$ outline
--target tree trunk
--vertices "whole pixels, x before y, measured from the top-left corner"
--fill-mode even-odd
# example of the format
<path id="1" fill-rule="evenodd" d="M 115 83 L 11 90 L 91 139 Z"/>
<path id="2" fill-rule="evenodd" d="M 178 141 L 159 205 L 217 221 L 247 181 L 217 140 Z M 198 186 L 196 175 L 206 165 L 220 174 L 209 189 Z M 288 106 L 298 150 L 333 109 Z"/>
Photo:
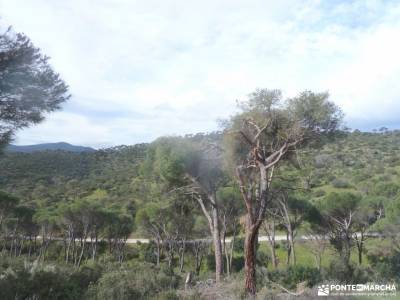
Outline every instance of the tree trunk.
<path id="1" fill-rule="evenodd" d="M 160 258 L 161 250 L 160 252 L 161 245 L 160 245 L 161 243 L 159 238 L 156 238 L 156 257 L 157 255 L 156 260 L 157 258 L 156 265 L 159 266 L 160 264 Z"/>
<path id="2" fill-rule="evenodd" d="M 258 226 L 251 225 L 250 220 L 247 220 L 246 226 L 245 239 L 245 271 L 245 291 L 253 297 L 256 293 L 256 244 L 258 241 Z"/>
<path id="3" fill-rule="evenodd" d="M 344 237 L 342 253 L 341 252 L 342 259 L 346 266 L 349 266 L 350 262 L 351 248 L 351 239 L 348 234 L 347 232 Z"/>
<path id="4" fill-rule="evenodd" d="M 212 231 L 214 246 L 215 262 L 216 274 L 216 282 L 220 282 L 221 278 L 221 275 L 223 271 L 222 249 L 220 232 L 218 216 L 218 211 L 217 207 L 213 207 L 212 210 L 212 223 L 213 221 Z"/>
<path id="5" fill-rule="evenodd" d="M 77 266 L 78 268 L 81 264 L 82 260 L 85 250 L 86 245 L 86 241 L 88 234 L 88 232 L 89 224 L 85 224 L 84 228 L 83 237 L 82 239 L 81 237 L 81 250 L 77 264 Z"/>
<path id="6" fill-rule="evenodd" d="M 239 168 L 237 171 L 237 175 L 239 182 L 240 190 L 246 205 L 247 213 L 246 217 L 245 238 L 245 243 L 244 247 L 245 253 L 245 290 L 253 299 L 256 293 L 256 248 L 258 241 L 258 232 L 264 218 L 268 200 L 268 189 L 273 172 L 272 168 L 269 178 L 265 166 L 262 162 L 258 162 L 260 175 L 259 185 L 254 192 L 256 201 L 253 200 L 251 194 L 253 189 L 252 184 L 246 192 L 243 176 L 242 178 Z M 253 206 L 258 202 L 257 208 Z"/>
<path id="7" fill-rule="evenodd" d="M 224 229 L 223 236 L 223 246 L 225 257 L 226 263 L 226 273 L 229 278 L 230 275 L 230 263 L 228 249 L 226 243 L 226 232 Z"/>
<path id="8" fill-rule="evenodd" d="M 272 220 L 272 223 L 266 225 L 266 230 L 269 243 L 270 247 L 271 255 L 271 260 L 273 268 L 276 269 L 277 267 L 276 247 L 275 232 L 275 220 Z"/>
<path id="9" fill-rule="evenodd" d="M 30 234 L 29 239 L 29 244 L 28 253 L 28 257 L 31 257 L 32 241 L 32 237 Z"/>
<path id="10" fill-rule="evenodd" d="M 181 274 L 183 272 L 184 262 L 184 251 L 183 251 L 180 256 L 180 270 Z"/>
<path id="11" fill-rule="evenodd" d="M 183 271 L 184 264 L 185 258 L 186 242 L 185 238 L 180 241 L 179 255 L 180 269 L 181 274 Z"/>
<path id="12" fill-rule="evenodd" d="M 199 275 L 201 267 L 202 260 L 203 254 L 202 255 L 203 246 L 202 242 L 197 242 L 195 241 L 193 246 L 195 257 L 195 269 L 196 275 Z"/>
<path id="13" fill-rule="evenodd" d="M 290 230 L 289 235 L 289 239 L 291 251 L 291 262 L 293 266 L 296 265 L 296 259 L 294 243 L 295 243 L 294 241 L 294 237 L 293 232 L 294 231 Z"/>
<path id="14" fill-rule="evenodd" d="M 356 234 L 356 240 L 356 241 L 358 253 L 358 260 L 360 266 L 362 263 L 363 244 L 364 242 L 364 234 L 362 231 L 360 234 L 360 238 L 359 239 Z"/>
<path id="15" fill-rule="evenodd" d="M 92 260 L 95 261 L 97 253 L 98 239 L 98 235 L 96 231 L 95 236 L 94 246 L 92 254 Z"/>
<path id="16" fill-rule="evenodd" d="M 288 266 L 290 262 L 291 252 L 291 245 L 289 236 L 289 232 L 287 230 L 286 237 L 286 242 L 287 252 L 286 263 Z"/>
<path id="17" fill-rule="evenodd" d="M 234 246 L 236 235 L 236 224 L 233 231 L 233 234 L 232 239 L 230 244 L 229 259 L 229 263 L 228 261 L 229 267 L 230 272 L 232 269 L 232 262 L 233 258 Z"/>
<path id="18" fill-rule="evenodd" d="M 276 244 L 275 239 L 273 240 L 271 240 L 270 243 L 271 259 L 272 265 L 275 270 L 277 267 L 276 248 L 275 250 Z"/>
<path id="19" fill-rule="evenodd" d="M 70 233 L 68 239 L 68 243 L 66 251 L 66 263 L 68 263 L 69 262 L 70 250 L 72 242 L 72 239 L 74 239 L 74 234 L 72 233 Z"/>
<path id="20" fill-rule="evenodd" d="M 175 244 L 175 240 L 174 240 L 170 237 L 166 240 L 166 245 L 168 266 L 171 270 L 173 262 L 174 258 Z"/>
<path id="21" fill-rule="evenodd" d="M 200 205 L 204 215 L 207 219 L 209 224 L 210 231 L 213 238 L 214 249 L 215 259 L 216 275 L 215 273 L 216 282 L 220 282 L 223 269 L 223 258 L 221 240 L 221 231 L 219 225 L 219 213 L 216 194 L 216 190 L 211 191 L 207 191 L 196 179 L 189 175 L 189 177 L 196 186 L 200 187 L 203 192 L 207 192 L 207 197 L 210 207 L 211 212 L 207 209 L 203 199 L 200 195 L 196 197 L 196 199 Z"/>
<path id="22" fill-rule="evenodd" d="M 315 254 L 314 258 L 315 258 L 316 265 L 318 270 L 321 271 L 321 266 L 322 256 L 318 254 Z"/>

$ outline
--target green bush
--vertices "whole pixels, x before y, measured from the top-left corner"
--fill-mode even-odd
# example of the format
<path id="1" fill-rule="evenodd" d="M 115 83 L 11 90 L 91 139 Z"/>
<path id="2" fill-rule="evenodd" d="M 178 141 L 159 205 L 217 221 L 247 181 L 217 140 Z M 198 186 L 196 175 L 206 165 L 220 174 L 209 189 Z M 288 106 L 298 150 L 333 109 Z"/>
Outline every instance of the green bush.
<path id="1" fill-rule="evenodd" d="M 393 182 L 380 182 L 376 185 L 375 190 L 375 194 L 381 196 L 383 196 L 389 198 L 395 198 L 400 192 L 400 186 L 397 184 Z"/>
<path id="2" fill-rule="evenodd" d="M 205 256 L 205 261 L 206 263 L 202 265 L 202 271 L 215 271 L 215 257 L 213 253 L 211 253 Z"/>
<path id="3" fill-rule="evenodd" d="M 367 257 L 371 264 L 377 275 L 377 280 L 382 282 L 394 280 L 398 283 L 400 283 L 400 252 L 396 251 L 395 252 L 388 254 L 384 256 L 368 253 Z"/>
<path id="4" fill-rule="evenodd" d="M 155 299 L 158 300 L 179 300 L 179 298 L 176 293 L 176 292 L 172 290 L 167 290 L 169 291 L 164 291 L 160 293 L 159 293 Z"/>
<path id="5" fill-rule="evenodd" d="M 341 283 L 352 283 L 354 277 L 354 273 L 355 267 L 351 264 L 349 264 L 345 262 L 341 259 L 339 258 L 335 258 L 331 263 L 328 270 L 328 275 L 330 279 L 339 281 Z"/>
<path id="6" fill-rule="evenodd" d="M 310 287 L 314 286 L 318 283 L 322 281 L 322 276 L 320 272 L 317 268 L 302 266 L 296 265 L 298 266 L 291 266 L 285 270 L 274 270 L 269 273 L 269 277 L 272 281 L 277 282 L 290 289 L 296 288 L 297 284 L 301 282 L 307 282 L 307 286 Z"/>
<path id="7" fill-rule="evenodd" d="M 82 299 L 88 284 L 95 281 L 99 276 L 97 271 L 85 269 L 78 270 L 68 267 L 58 267 L 46 264 L 30 263 L 22 263 L 18 259 L 13 262 L 7 262 L 8 266 L 6 269 L 2 268 L 0 276 L 0 299 Z"/>
<path id="8" fill-rule="evenodd" d="M 92 263 L 81 266 L 78 270 L 71 274 L 71 276 L 69 280 L 82 291 L 86 290 L 89 285 L 97 282 L 102 275 L 103 270 L 103 266 L 97 263 Z"/>
<path id="9" fill-rule="evenodd" d="M 163 293 L 167 290 L 173 289 L 177 287 L 180 279 L 170 271 L 160 270 L 152 264 L 143 263 L 141 264 L 137 264 L 126 270 L 122 269 L 113 271 L 106 273 L 101 277 L 96 285 L 91 285 L 87 294 L 87 298 L 100 300 L 105 299 L 113 299 L 117 300 L 130 299 L 154 299 L 161 293 L 171 296 L 171 293 Z M 174 299 L 172 298 L 163 298 L 166 299 Z"/>
<path id="10" fill-rule="evenodd" d="M 232 270 L 233 272 L 237 272 L 241 271 L 244 267 L 244 256 L 242 255 L 240 256 L 234 256 L 232 259 Z"/>
<path id="11" fill-rule="evenodd" d="M 317 197 L 321 197 L 326 195 L 326 192 L 323 190 L 317 190 L 314 192 L 314 196 Z"/>
<path id="12" fill-rule="evenodd" d="M 361 266 L 357 266 L 354 268 L 352 282 L 361 283 L 365 283 L 373 281 L 376 281 L 376 276 L 374 279 L 374 274 L 373 270 L 369 267 Z"/>
<path id="13" fill-rule="evenodd" d="M 145 262 L 154 263 L 154 265 L 157 261 L 156 252 L 156 246 L 154 242 L 149 242 L 151 243 L 143 243 L 138 244 L 138 251 L 139 251 L 138 255 L 140 260 Z"/>
<path id="14" fill-rule="evenodd" d="M 350 186 L 350 185 L 347 180 L 341 179 L 334 179 L 331 183 L 333 187 L 338 188 L 349 188 Z"/>
<path id="15" fill-rule="evenodd" d="M 237 238 L 234 244 L 234 251 L 238 253 L 242 253 L 243 255 L 244 251 L 244 243 L 245 239 L 242 237 L 237 237 Z"/>
<path id="16" fill-rule="evenodd" d="M 256 261 L 257 265 L 267 267 L 270 260 L 270 258 L 267 253 L 266 253 L 262 251 L 257 251 L 256 256 Z"/>

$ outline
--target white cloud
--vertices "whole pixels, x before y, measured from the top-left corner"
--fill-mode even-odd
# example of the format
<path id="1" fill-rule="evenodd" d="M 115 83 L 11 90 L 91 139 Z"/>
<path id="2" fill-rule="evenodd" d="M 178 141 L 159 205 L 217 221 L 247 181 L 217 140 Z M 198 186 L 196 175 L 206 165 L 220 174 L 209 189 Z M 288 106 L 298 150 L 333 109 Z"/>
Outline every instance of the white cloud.
<path id="1" fill-rule="evenodd" d="M 48 141 L 67 141 L 85 145 L 100 146 L 149 141 L 160 135 L 206 131 L 218 128 L 215 121 L 218 117 L 227 117 L 235 108 L 235 100 L 243 97 L 257 87 L 281 88 L 289 97 L 302 90 L 330 91 L 333 100 L 343 107 L 347 116 L 348 125 L 366 127 L 398 123 L 400 86 L 396 83 L 400 75 L 400 61 L 398 57 L 400 45 L 400 4 L 394 1 L 316 1 L 130 1 L 126 0 L 100 1 L 0 0 L 0 9 L 3 22 L 14 25 L 15 30 L 25 32 L 44 52 L 52 57 L 51 63 L 70 86 L 73 97 L 61 112 L 50 115 L 45 123 L 19 133 L 17 142 L 21 144 Z"/>

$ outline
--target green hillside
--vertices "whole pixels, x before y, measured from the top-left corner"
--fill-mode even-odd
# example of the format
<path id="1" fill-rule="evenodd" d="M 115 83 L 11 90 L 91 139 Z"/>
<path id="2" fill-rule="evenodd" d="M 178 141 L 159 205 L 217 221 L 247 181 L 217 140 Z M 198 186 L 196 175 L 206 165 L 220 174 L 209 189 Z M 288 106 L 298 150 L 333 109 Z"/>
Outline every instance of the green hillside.
<path id="1" fill-rule="evenodd" d="M 29 153 L 5 153 L 0 158 L 0 189 L 11 193 L 26 201 L 33 201 L 47 199 L 56 202 L 67 200 L 72 197 L 87 195 L 97 189 L 103 189 L 121 201 L 127 201 L 138 196 L 131 184 L 139 175 L 139 165 L 145 158 L 149 144 L 140 144 L 132 146 L 122 146 L 90 152 L 75 153 L 64 151 L 49 151 Z M 297 156 L 301 164 L 306 165 L 306 175 L 303 180 L 312 188 L 314 197 L 318 198 L 335 191 L 355 191 L 368 195 L 378 195 L 393 198 L 398 194 L 400 183 L 400 131 L 391 131 L 383 133 L 355 132 L 347 133 L 326 144 L 321 149 L 309 151 L 305 150 Z M 186 137 L 188 140 L 203 139 L 220 143 L 220 135 L 213 134 L 209 136 Z"/>

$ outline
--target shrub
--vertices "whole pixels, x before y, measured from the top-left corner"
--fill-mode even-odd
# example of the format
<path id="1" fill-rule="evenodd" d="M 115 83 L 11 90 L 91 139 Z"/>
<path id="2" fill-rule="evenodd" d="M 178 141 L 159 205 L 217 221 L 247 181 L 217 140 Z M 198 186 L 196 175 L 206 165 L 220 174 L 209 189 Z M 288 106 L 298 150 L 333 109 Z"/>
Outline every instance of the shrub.
<path id="1" fill-rule="evenodd" d="M 331 183 L 333 187 L 338 188 L 349 188 L 350 186 L 350 185 L 347 180 L 341 179 L 334 179 Z"/>
<path id="2" fill-rule="evenodd" d="M 100 264 L 94 263 L 92 264 L 88 264 L 81 266 L 78 270 L 73 273 L 72 274 L 70 279 L 69 280 L 82 291 L 86 290 L 90 284 L 96 283 L 101 276 L 102 276 L 103 268 Z"/>
<path id="3" fill-rule="evenodd" d="M 265 252 L 261 251 L 257 251 L 256 256 L 256 263 L 260 266 L 268 267 L 268 261 L 269 263 L 270 257 Z"/>
<path id="4" fill-rule="evenodd" d="M 373 270 L 372 272 L 371 268 L 363 266 L 356 266 L 354 269 L 353 275 L 352 282 L 362 283 L 366 283 L 372 281 L 374 281 Z"/>
<path id="5" fill-rule="evenodd" d="M 384 255 L 369 252 L 367 256 L 372 266 L 376 272 L 378 281 L 382 281 L 383 282 L 387 281 L 394 280 L 399 283 L 400 281 L 400 252 L 396 251 L 391 253 Z"/>
<path id="6" fill-rule="evenodd" d="M 159 293 L 155 299 L 158 300 L 179 300 L 179 298 L 176 293 L 176 292 L 172 290 L 167 290 L 169 291 L 164 291 L 160 293 Z"/>
<path id="7" fill-rule="evenodd" d="M 238 253 L 244 253 L 244 243 L 245 239 L 242 237 L 238 237 L 235 242 L 234 245 L 234 251 Z"/>
<path id="8" fill-rule="evenodd" d="M 320 154 L 322 155 L 317 155 L 315 158 L 315 164 L 316 168 L 325 168 L 332 164 L 332 160 L 333 161 L 331 156 L 327 154 Z"/>
<path id="9" fill-rule="evenodd" d="M 82 299 L 87 286 L 86 283 L 90 281 L 86 277 L 85 272 L 80 273 L 80 276 L 73 277 L 81 271 L 75 271 L 71 268 L 67 267 L 62 268 L 47 264 L 29 263 L 22 263 L 18 260 L 13 262 L 9 262 L 9 266 L 1 271 L 0 278 L 0 299 Z M 79 277 L 79 281 L 76 279 Z"/>
<path id="10" fill-rule="evenodd" d="M 366 180 L 372 177 L 371 174 L 367 173 L 359 172 L 361 173 L 356 174 L 353 178 L 354 182 L 358 183 L 362 181 Z"/>
<path id="11" fill-rule="evenodd" d="M 314 196 L 317 197 L 321 197 L 326 195 L 326 192 L 323 190 L 317 190 L 314 192 Z"/>
<path id="12" fill-rule="evenodd" d="M 203 264 L 202 271 L 215 271 L 215 257 L 213 253 L 211 253 L 207 255 L 206 254 L 205 261 L 207 263 Z"/>
<path id="13" fill-rule="evenodd" d="M 91 285 L 86 298 L 99 299 L 113 299 L 117 300 L 130 299 L 152 299 L 157 297 L 159 293 L 163 292 L 172 288 L 177 288 L 179 278 L 172 273 L 168 274 L 162 270 L 161 271 L 151 264 L 144 263 L 142 264 L 137 264 L 128 270 L 119 270 L 108 272 L 101 277 L 96 285 Z"/>
<path id="14" fill-rule="evenodd" d="M 320 272 L 317 268 L 298 265 L 294 266 L 291 266 L 285 270 L 274 270 L 269 273 L 269 277 L 272 281 L 277 282 L 290 289 L 296 288 L 297 284 L 301 282 L 307 282 L 307 286 L 310 287 L 315 286 L 317 283 L 322 281 L 322 276 Z"/>
<path id="15" fill-rule="evenodd" d="M 381 196 L 383 196 L 389 198 L 395 198 L 400 192 L 400 186 L 397 184 L 393 182 L 380 182 L 376 185 L 375 190 L 375 194 Z"/>
<path id="16" fill-rule="evenodd" d="M 244 257 L 242 254 L 241 256 L 237 256 L 232 258 L 232 271 L 237 272 L 241 271 L 244 267 Z"/>
<path id="17" fill-rule="evenodd" d="M 157 262 L 156 251 L 156 246 L 154 242 L 149 242 L 151 243 L 142 244 L 138 244 L 139 258 L 142 262 L 143 261 L 156 264 L 155 263 Z"/>
<path id="18" fill-rule="evenodd" d="M 341 259 L 337 258 L 332 261 L 330 265 L 328 270 L 328 274 L 329 278 L 336 280 L 337 280 L 341 283 L 350 283 L 353 281 L 354 269 L 355 269 L 353 265 L 347 263 Z"/>

